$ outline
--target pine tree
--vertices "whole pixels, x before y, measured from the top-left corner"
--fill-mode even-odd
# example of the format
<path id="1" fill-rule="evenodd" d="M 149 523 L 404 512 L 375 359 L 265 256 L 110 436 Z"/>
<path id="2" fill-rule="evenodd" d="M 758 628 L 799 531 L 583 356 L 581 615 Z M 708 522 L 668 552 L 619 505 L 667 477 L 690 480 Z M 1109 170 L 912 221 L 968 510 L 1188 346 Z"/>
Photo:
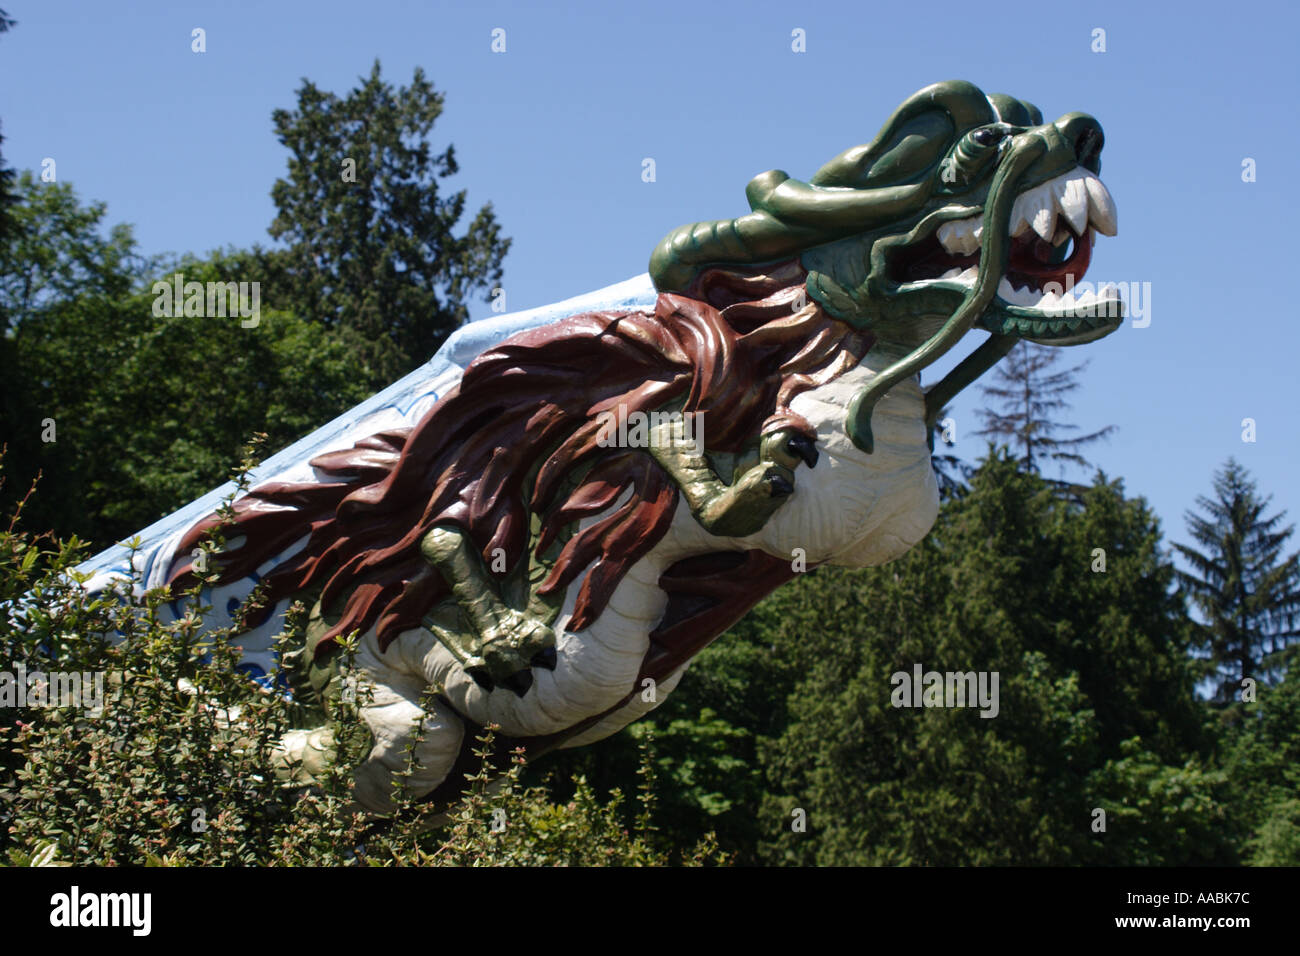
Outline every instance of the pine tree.
<path id="1" fill-rule="evenodd" d="M 1295 529 L 1293 525 L 1281 526 L 1287 512 L 1264 516 L 1272 496 L 1260 498 L 1256 483 L 1236 460 L 1230 459 L 1214 478 L 1214 499 L 1198 495 L 1197 506 L 1203 514 L 1187 512 L 1188 530 L 1196 543 L 1174 545 L 1192 569 L 1179 572 L 1179 580 L 1203 618 L 1200 650 L 1208 655 L 1207 664 L 1219 681 L 1214 700 L 1225 704 L 1235 697 L 1246 677 L 1274 683 L 1281 674 L 1286 648 L 1300 638 L 1300 554 L 1283 555 L 1283 548 Z"/>
<path id="2" fill-rule="evenodd" d="M 1000 403 L 1003 412 L 981 409 L 977 412 L 986 427 L 975 433 L 1006 441 L 1026 472 L 1041 473 L 1042 463 L 1072 464 L 1087 468 L 1089 463 L 1077 450 L 1113 434 L 1116 426 L 1108 426 L 1090 434 L 1072 437 L 1060 437 L 1063 432 L 1077 431 L 1078 426 L 1059 421 L 1056 416 L 1072 407 L 1064 397 L 1079 388 L 1078 375 L 1087 368 L 1088 361 L 1064 370 L 1053 370 L 1059 359 L 1059 350 L 1021 341 L 1014 347 L 997 369 L 993 384 L 982 386 L 983 395 Z"/>

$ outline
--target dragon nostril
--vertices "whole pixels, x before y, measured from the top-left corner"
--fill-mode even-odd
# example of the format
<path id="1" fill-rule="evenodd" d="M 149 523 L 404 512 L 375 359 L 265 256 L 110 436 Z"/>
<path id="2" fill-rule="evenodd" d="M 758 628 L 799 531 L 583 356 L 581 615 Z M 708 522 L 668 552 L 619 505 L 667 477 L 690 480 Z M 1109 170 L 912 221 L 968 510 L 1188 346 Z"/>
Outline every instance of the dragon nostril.
<path id="1" fill-rule="evenodd" d="M 1076 142 L 1076 155 L 1080 163 L 1084 164 L 1095 159 L 1100 152 L 1104 144 L 1104 135 L 1098 127 L 1088 127 L 1082 131 Z"/>

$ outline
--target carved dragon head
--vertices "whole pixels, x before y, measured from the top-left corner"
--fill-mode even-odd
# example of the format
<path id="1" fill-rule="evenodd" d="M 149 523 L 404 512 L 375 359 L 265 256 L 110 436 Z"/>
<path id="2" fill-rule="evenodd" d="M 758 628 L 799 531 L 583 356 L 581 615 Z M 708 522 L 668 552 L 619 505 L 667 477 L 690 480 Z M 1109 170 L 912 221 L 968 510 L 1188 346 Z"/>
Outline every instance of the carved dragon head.
<path id="1" fill-rule="evenodd" d="M 1046 124 L 1036 106 L 1001 94 L 988 95 L 969 82 L 947 81 L 921 89 L 896 110 L 872 142 L 842 152 L 804 183 L 777 169 L 755 177 L 746 188 L 752 213 L 737 219 L 691 224 L 670 232 L 652 254 L 649 271 L 659 291 L 686 291 L 705 269 L 718 266 L 765 267 L 796 259 L 807 274 L 806 291 L 829 314 L 874 336 L 875 348 L 897 359 L 860 391 L 849 407 L 846 429 L 856 446 L 872 451 L 871 411 L 891 386 L 936 361 L 975 326 L 991 333 L 991 338 L 929 391 L 926 408 L 931 422 L 941 406 L 1005 354 L 1021 338 L 1045 345 L 1077 345 L 1109 334 L 1123 322 L 1123 306 L 1113 289 L 1076 295 L 1070 292 L 1086 271 L 1096 233 L 1116 234 L 1115 204 L 1099 178 L 1103 131 L 1094 117 L 1074 111 Z"/>

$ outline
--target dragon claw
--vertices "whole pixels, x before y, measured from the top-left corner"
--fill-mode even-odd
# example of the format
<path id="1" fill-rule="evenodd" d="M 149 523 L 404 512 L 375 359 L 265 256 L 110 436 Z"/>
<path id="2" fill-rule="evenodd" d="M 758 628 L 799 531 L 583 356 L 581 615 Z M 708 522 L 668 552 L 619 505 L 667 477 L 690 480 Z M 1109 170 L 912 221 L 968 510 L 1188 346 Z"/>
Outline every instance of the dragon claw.
<path id="1" fill-rule="evenodd" d="M 793 471 L 801 462 L 809 468 L 816 466 L 819 456 L 814 439 L 800 431 L 790 428 L 783 428 L 763 436 L 760 446 L 760 458 L 765 461 L 773 462 Z"/>
<path id="2" fill-rule="evenodd" d="M 554 633 L 546 624 L 512 608 L 501 607 L 489 620 L 482 623 L 473 644 L 467 649 L 468 653 L 459 657 L 467 673 L 480 687 L 489 692 L 502 687 L 507 688 L 522 697 L 533 683 L 530 667 L 536 666 L 554 670 L 557 662 Z"/>
<path id="3" fill-rule="evenodd" d="M 793 433 L 786 439 L 785 448 L 788 453 L 799 458 L 811 469 L 816 466 L 819 456 L 814 441 L 802 433 Z"/>
<path id="4" fill-rule="evenodd" d="M 791 494 L 794 490 L 793 484 L 785 477 L 778 473 L 770 472 L 765 475 L 765 479 L 770 491 L 771 497 L 785 497 Z"/>

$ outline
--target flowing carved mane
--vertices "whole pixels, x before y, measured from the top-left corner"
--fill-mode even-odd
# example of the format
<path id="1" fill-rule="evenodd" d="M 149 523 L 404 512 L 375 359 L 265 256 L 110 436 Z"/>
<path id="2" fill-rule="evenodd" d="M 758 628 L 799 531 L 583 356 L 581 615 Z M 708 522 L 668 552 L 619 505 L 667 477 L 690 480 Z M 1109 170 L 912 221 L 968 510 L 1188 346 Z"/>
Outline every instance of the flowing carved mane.
<path id="1" fill-rule="evenodd" d="M 789 406 L 794 395 L 830 380 L 855 365 L 872 341 L 813 305 L 793 311 L 806 274 L 793 262 L 764 270 L 712 269 L 700 275 L 685 295 L 660 294 L 653 312 L 596 312 L 516 334 L 473 360 L 460 381 L 412 428 L 387 431 L 311 460 L 321 481 L 261 485 L 234 503 L 234 526 L 224 532 L 236 545 L 220 554 L 220 581 L 238 580 L 305 537 L 306 543 L 264 578 L 267 601 L 247 625 L 259 625 L 282 599 L 319 584 L 324 607 L 342 601 L 341 617 L 320 644 L 323 651 L 339 636 L 374 626 L 382 649 L 451 593 L 444 579 L 419 555 L 420 540 L 435 525 L 455 525 L 469 532 L 489 568 L 499 547 L 507 557 L 502 579 L 526 556 L 534 514 L 542 521 L 536 552 L 544 552 L 567 526 L 625 500 L 614 512 L 569 537 L 539 591 L 559 594 L 586 570 L 568 630 L 582 630 L 599 616 L 624 573 L 664 535 L 673 517 L 679 492 L 664 470 L 644 450 L 600 447 L 601 413 L 649 412 L 681 401 L 683 414 L 704 413 L 702 435 L 709 451 L 737 451 L 761 433 L 781 428 L 811 429 Z M 219 521 L 215 514 L 194 525 L 179 546 L 169 581 L 180 586 L 194 581 L 190 552 Z M 716 606 L 706 616 L 719 622 L 733 615 Z"/>

